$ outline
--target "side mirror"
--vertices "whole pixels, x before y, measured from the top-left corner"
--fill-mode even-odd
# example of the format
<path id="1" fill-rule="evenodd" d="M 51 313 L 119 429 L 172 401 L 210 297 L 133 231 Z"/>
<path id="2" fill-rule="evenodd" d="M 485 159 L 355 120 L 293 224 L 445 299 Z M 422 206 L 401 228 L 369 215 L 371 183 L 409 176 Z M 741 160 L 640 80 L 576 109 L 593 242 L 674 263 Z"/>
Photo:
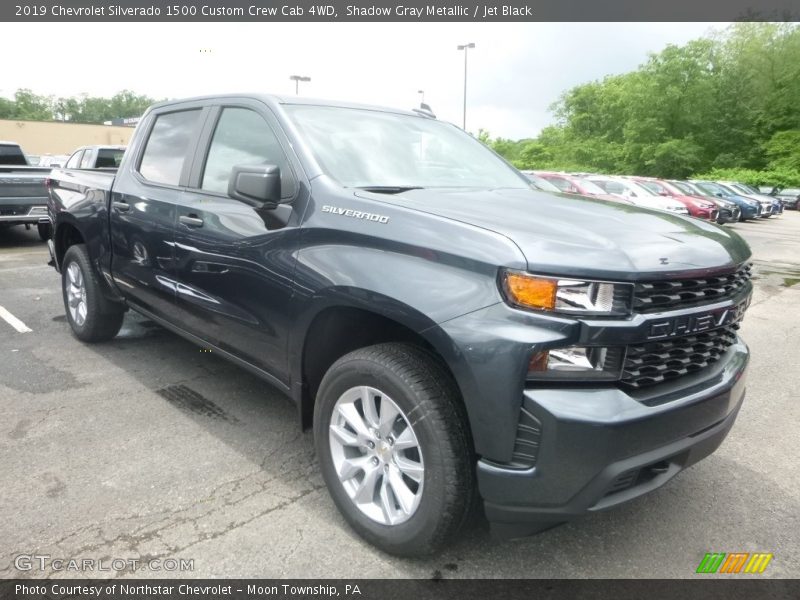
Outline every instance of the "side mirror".
<path id="1" fill-rule="evenodd" d="M 264 209 L 273 209 L 277 207 L 281 198 L 281 191 L 280 168 L 274 165 L 257 165 L 251 166 L 237 165 L 232 168 L 228 186 L 228 195 L 232 198 L 255 208 Z"/>
<path id="2" fill-rule="evenodd" d="M 661 196 L 669 196 L 669 193 L 663 190 L 659 192 L 660 197 Z"/>
<path id="3" fill-rule="evenodd" d="M 721 198 L 725 196 L 720 192 L 716 192 L 715 195 Z"/>

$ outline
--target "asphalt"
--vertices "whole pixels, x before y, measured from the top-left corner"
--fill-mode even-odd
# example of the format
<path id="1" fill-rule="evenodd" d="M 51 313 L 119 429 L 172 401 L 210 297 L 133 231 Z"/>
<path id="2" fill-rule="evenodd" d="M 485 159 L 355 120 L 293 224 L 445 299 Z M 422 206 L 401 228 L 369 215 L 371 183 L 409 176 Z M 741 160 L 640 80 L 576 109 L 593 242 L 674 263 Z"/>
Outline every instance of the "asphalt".
<path id="1" fill-rule="evenodd" d="M 356 537 L 336 511 L 319 475 L 310 434 L 300 433 L 292 403 L 256 378 L 140 318 L 128 316 L 121 334 L 111 343 L 90 346 L 73 339 L 65 321 L 58 276 L 46 263 L 47 251 L 34 232 L 18 228 L 0 232 L 0 304 L 33 331 L 20 333 L 0 319 L 0 577 L 187 577 L 559 577 L 695 577 L 695 569 L 706 552 L 767 552 L 775 555 L 762 577 L 796 577 L 800 570 L 800 406 L 796 389 L 800 356 L 800 212 L 788 212 L 779 218 L 733 226 L 754 248 L 757 291 L 740 333 L 752 349 L 747 398 L 730 436 L 715 454 L 684 472 L 661 489 L 632 503 L 517 541 L 495 542 L 479 520 L 441 555 L 421 560 L 398 559 L 381 553 Z M 32 554 L 67 559 L 121 560 L 193 560 L 191 571 L 130 570 L 95 571 L 19 570 L 19 556 Z"/>

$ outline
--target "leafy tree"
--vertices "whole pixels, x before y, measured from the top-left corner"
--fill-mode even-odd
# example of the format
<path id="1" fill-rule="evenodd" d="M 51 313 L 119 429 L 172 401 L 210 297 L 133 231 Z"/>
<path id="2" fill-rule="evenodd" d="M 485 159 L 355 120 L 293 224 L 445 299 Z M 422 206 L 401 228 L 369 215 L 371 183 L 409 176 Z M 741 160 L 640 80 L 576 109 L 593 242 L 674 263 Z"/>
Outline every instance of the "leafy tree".
<path id="1" fill-rule="evenodd" d="M 491 140 L 491 146 L 519 167 L 636 174 L 670 177 L 686 177 L 693 173 L 735 169 L 745 177 L 762 170 L 781 181 L 791 181 L 800 166 L 800 27 L 794 23 L 753 23 L 740 23 L 680 46 L 672 45 L 655 54 L 634 71 L 579 85 L 563 93 L 551 108 L 557 123 L 544 129 L 535 140 Z"/>

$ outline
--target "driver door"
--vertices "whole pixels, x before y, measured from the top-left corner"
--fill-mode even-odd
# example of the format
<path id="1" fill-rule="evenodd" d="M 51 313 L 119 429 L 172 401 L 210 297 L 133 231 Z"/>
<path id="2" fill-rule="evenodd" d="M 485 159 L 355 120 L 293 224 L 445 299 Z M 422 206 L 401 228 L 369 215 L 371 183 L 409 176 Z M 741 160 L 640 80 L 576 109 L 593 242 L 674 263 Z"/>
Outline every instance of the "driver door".
<path id="1" fill-rule="evenodd" d="M 239 103 L 216 106 L 210 116 L 200 142 L 189 184 L 178 205 L 174 252 L 177 283 L 176 292 L 182 327 L 215 347 L 246 361 L 288 385 L 288 373 L 286 351 L 293 290 L 292 282 L 303 202 L 300 187 L 287 153 L 288 144 L 266 107 L 257 102 L 243 100 Z M 281 171 L 281 203 L 276 209 L 258 209 L 227 196 L 228 181 L 234 165 L 266 165 L 277 165 Z"/>

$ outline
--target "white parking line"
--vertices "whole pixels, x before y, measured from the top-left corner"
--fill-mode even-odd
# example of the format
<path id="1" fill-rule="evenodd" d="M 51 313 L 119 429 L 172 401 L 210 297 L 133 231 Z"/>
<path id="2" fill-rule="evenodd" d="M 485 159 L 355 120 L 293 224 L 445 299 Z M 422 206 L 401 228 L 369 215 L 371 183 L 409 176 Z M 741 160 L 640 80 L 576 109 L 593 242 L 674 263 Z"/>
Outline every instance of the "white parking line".
<path id="1" fill-rule="evenodd" d="M 2 306 L 0 306 L 0 317 L 12 326 L 16 330 L 21 333 L 31 332 L 33 331 L 29 328 L 20 320 L 12 314 L 6 309 Z"/>

